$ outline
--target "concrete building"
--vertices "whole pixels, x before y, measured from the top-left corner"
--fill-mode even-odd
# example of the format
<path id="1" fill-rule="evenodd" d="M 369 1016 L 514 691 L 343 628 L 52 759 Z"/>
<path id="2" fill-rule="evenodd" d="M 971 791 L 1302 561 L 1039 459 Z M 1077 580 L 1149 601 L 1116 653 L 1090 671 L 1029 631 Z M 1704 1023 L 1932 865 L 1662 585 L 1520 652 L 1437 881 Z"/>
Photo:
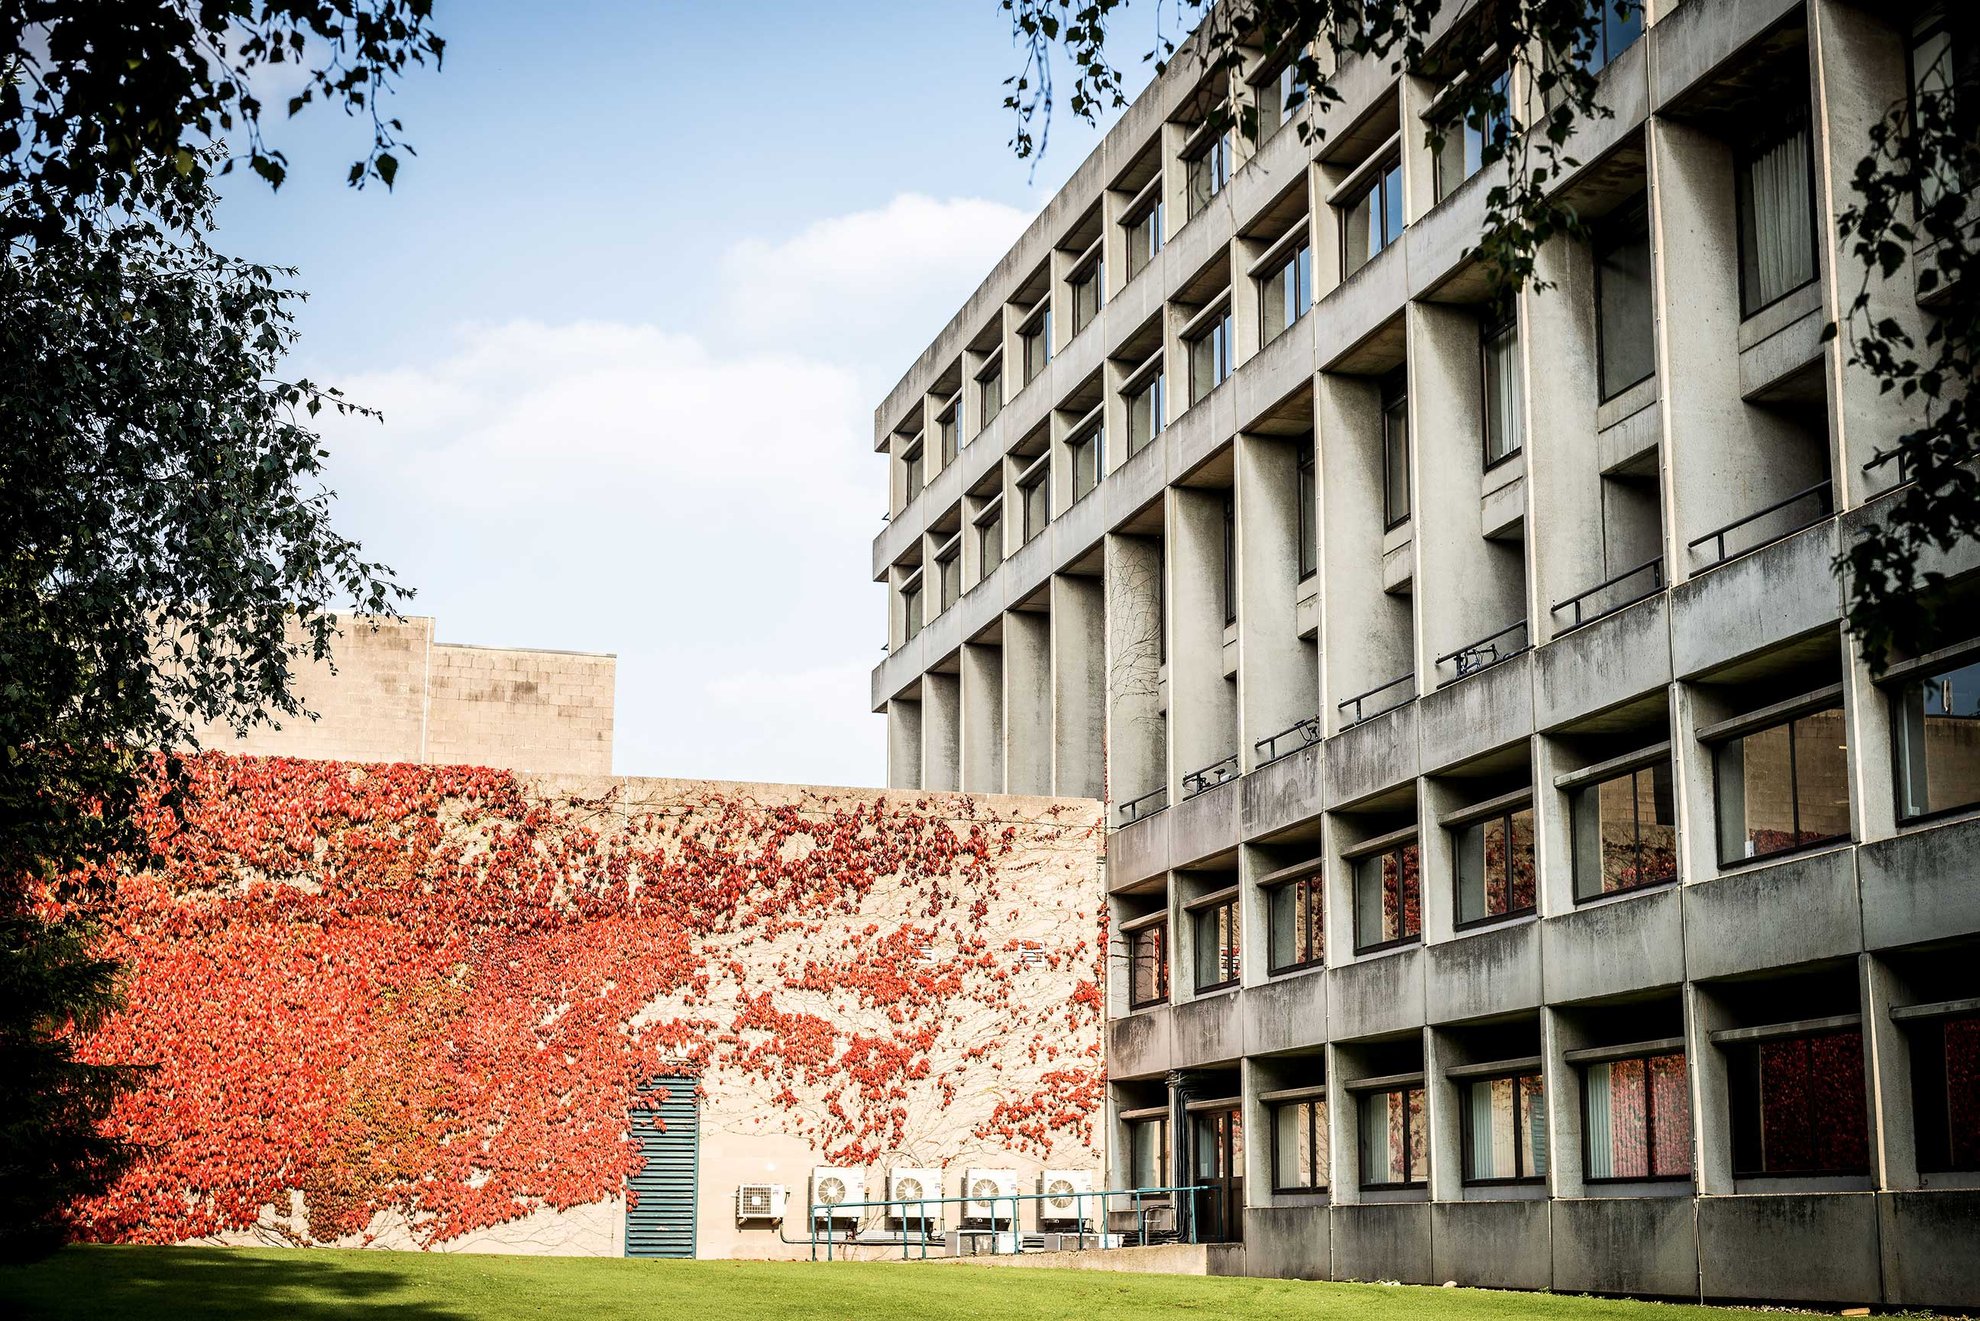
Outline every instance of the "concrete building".
<path id="1" fill-rule="evenodd" d="M 1580 124 L 1563 190 L 1593 231 L 1540 252 L 1541 290 L 1497 306 L 1473 254 L 1494 179 L 1460 126 L 1441 152 L 1425 144 L 1448 89 L 1367 60 L 1344 63 L 1317 142 L 1285 127 L 1280 70 L 1208 75 L 1184 53 L 1135 103 L 876 410 L 892 499 L 872 568 L 889 593 L 889 648 L 871 692 L 888 722 L 890 784 L 934 790 L 1102 795 L 1108 807 L 1110 1182 L 1208 1184 L 1197 1211 L 1223 1270 L 1697 1297 L 1958 1305 L 1980 1301 L 1980 646 L 1976 547 L 1949 557 L 1952 633 L 1876 676 L 1852 648 L 1832 561 L 1902 477 L 1869 461 L 1911 422 L 1821 331 L 1853 298 L 1861 267 L 1834 238 L 1869 127 L 1955 39 L 1930 6 L 1821 0 L 1650 0 L 1647 14 L 1609 19 L 1593 53 L 1609 115 Z M 1871 286 L 1873 311 L 1922 332 L 1934 312 L 1907 269 Z M 1434 36 L 1484 78 L 1498 66 L 1453 4 Z M 1256 104 L 1263 141 L 1203 127 L 1209 106 Z"/>
<path id="2" fill-rule="evenodd" d="M 432 617 L 348 618 L 334 646 L 334 663 L 301 666 L 295 683 L 304 706 L 317 716 L 257 727 L 243 737 L 222 726 L 208 726 L 199 733 L 202 746 L 239 754 L 369 762 L 472 765 L 542 773 L 611 775 L 616 663 L 615 656 L 555 650 L 493 648 L 438 642 Z"/>

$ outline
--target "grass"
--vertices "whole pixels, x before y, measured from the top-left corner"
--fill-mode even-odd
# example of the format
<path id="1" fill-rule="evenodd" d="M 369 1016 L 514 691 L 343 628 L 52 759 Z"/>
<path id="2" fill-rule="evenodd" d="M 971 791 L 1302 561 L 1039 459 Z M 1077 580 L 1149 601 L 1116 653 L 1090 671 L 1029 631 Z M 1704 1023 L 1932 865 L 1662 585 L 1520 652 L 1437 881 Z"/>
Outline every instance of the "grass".
<path id="1" fill-rule="evenodd" d="M 1081 1321 L 1177 1314 L 1236 1321 L 1311 1317 L 1342 1321 L 1390 1321 L 1419 1316 L 1440 1321 L 1495 1321 L 1513 1317 L 1589 1321 L 1726 1321 L 1735 1314 L 1713 1308 L 1495 1291 L 882 1262 L 836 1264 L 511 1257 L 325 1250 L 78 1247 L 29 1267 L 0 1267 L 0 1317 L 28 1318 L 240 1318 L 327 1321 L 332 1318 L 475 1321 L 568 1317 L 592 1321 L 920 1321 L 951 1317 L 979 1321 Z"/>

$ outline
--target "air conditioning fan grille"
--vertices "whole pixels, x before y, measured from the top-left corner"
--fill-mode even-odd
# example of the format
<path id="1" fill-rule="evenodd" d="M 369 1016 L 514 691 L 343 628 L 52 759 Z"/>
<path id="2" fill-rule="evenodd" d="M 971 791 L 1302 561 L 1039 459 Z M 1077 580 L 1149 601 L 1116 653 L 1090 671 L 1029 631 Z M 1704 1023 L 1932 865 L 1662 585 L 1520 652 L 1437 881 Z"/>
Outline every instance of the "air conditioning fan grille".
<path id="1" fill-rule="evenodd" d="M 899 1180 L 896 1186 L 897 1200 L 912 1201 L 923 1198 L 925 1194 L 921 1181 L 916 1178 L 909 1177 Z"/>
<path id="2" fill-rule="evenodd" d="M 1046 1190 L 1050 1206 L 1059 1210 L 1068 1210 L 1074 1207 L 1076 1189 L 1069 1180 L 1060 1179 L 1052 1181 Z"/>
<path id="3" fill-rule="evenodd" d="M 819 1182 L 817 1200 L 822 1204 L 832 1206 L 838 1205 L 846 1201 L 847 1189 L 843 1181 L 835 1177 L 828 1177 Z"/>

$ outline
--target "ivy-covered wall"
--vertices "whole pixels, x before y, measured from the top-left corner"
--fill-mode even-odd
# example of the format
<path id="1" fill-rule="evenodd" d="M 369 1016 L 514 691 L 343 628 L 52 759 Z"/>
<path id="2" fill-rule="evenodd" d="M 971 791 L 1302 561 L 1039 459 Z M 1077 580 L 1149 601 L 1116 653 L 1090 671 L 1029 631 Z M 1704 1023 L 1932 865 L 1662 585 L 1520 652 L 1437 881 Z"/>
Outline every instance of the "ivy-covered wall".
<path id="1" fill-rule="evenodd" d="M 111 953 L 128 964 L 128 1008 L 90 1043 L 97 1056 L 154 1066 L 114 1120 L 146 1153 L 109 1195 L 74 1209 L 81 1235 L 107 1241 L 257 1240 L 617 1253 L 623 1182 L 639 1160 L 627 1119 L 642 1079 L 686 1071 L 702 1077 L 701 1255 L 788 1255 L 774 1233 L 733 1223 L 736 1182 L 785 1182 L 800 1207 L 811 1163 L 864 1165 L 875 1197 L 890 1165 L 1100 1168 L 1101 1040 L 1098 806 L 1093 803 L 658 780 L 538 779 L 478 768 L 205 755 L 194 764 L 195 793 L 150 815 L 163 863 L 125 878 L 104 920 Z"/>

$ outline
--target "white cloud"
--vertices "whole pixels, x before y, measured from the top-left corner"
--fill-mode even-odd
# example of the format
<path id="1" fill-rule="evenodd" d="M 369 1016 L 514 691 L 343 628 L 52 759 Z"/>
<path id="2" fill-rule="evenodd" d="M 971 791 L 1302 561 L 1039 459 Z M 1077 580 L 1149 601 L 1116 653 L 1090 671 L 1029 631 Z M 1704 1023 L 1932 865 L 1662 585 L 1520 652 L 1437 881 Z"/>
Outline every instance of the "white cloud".
<path id="1" fill-rule="evenodd" d="M 904 196 L 880 210 L 823 221 L 782 242 L 745 241 L 721 263 L 728 282 L 711 327 L 598 322 L 464 325 L 426 356 L 378 370 L 330 372 L 352 398 L 385 411 L 384 424 L 348 419 L 325 423 L 342 522 L 421 591 L 414 609 L 435 615 L 447 640 L 616 651 L 620 658 L 616 762 L 621 773 L 874 784 L 883 779 L 884 728 L 867 710 L 867 676 L 884 634 L 881 590 L 870 582 L 870 543 L 884 505 L 884 469 L 871 450 L 872 405 L 966 291 L 955 286 L 985 266 L 1024 222 L 1010 207 Z M 940 310 L 905 328 L 920 307 Z M 838 308 L 853 318 L 834 329 Z"/>

